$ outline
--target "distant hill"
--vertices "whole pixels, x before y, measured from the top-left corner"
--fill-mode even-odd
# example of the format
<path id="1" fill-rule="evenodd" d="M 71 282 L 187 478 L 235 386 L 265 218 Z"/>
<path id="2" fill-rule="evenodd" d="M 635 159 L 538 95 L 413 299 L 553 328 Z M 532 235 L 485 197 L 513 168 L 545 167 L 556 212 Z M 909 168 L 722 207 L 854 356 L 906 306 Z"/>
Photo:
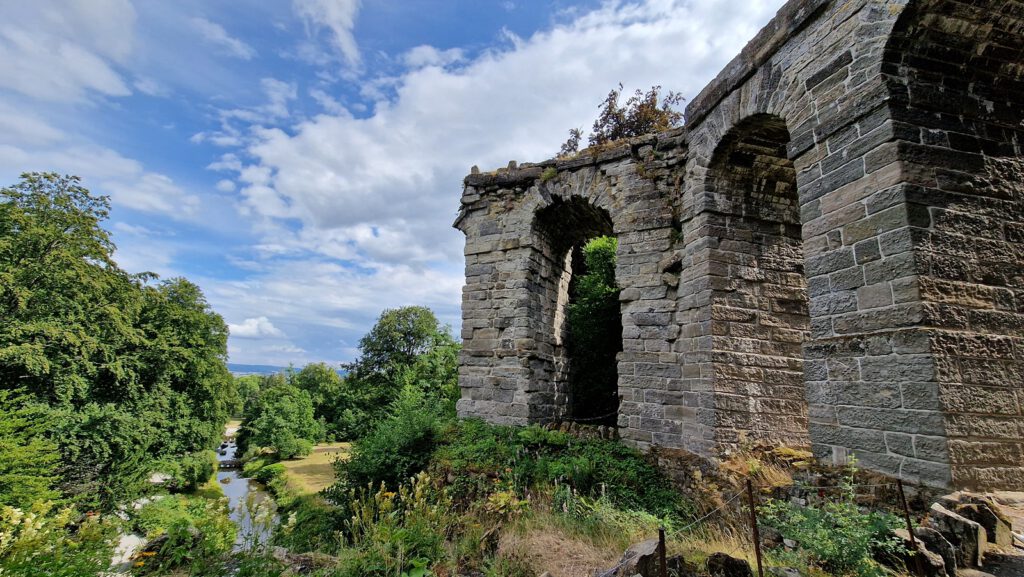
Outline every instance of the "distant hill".
<path id="1" fill-rule="evenodd" d="M 241 364 L 232 363 L 228 363 L 228 367 L 231 373 L 236 376 L 240 376 L 256 374 L 263 375 L 269 375 L 283 372 L 287 367 L 267 365 Z"/>
<path id="2" fill-rule="evenodd" d="M 230 372 L 235 376 L 256 375 L 271 375 L 285 371 L 289 367 L 280 366 L 247 364 L 227 363 Z M 335 369 L 340 376 L 344 376 L 348 373 L 343 369 Z M 295 368 L 297 371 L 303 367 L 297 366 Z"/>

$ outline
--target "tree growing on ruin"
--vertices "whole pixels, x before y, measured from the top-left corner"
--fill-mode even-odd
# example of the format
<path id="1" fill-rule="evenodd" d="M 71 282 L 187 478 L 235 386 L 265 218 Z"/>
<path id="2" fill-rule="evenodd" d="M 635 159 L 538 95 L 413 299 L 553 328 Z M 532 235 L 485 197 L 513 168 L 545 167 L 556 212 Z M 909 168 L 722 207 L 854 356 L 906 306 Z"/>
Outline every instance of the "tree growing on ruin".
<path id="1" fill-rule="evenodd" d="M 683 121 L 683 113 L 676 109 L 686 99 L 680 94 L 671 90 L 661 98 L 661 85 L 653 86 L 645 93 L 638 89 L 621 105 L 619 104 L 624 86 L 620 82 L 617 87 L 611 90 L 599 107 L 600 112 L 592 127 L 588 140 L 590 146 L 596 146 L 623 139 L 666 130 L 681 125 Z M 560 156 L 567 156 L 577 152 L 582 138 L 582 129 L 574 128 L 569 131 L 570 137 L 561 147 Z"/>

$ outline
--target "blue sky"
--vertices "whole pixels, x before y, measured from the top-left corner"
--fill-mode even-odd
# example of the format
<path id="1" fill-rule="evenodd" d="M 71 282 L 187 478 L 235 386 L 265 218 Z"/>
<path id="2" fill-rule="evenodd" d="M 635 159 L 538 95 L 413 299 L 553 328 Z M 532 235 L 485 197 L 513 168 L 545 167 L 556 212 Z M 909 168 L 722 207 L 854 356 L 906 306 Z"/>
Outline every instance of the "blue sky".
<path id="1" fill-rule="evenodd" d="M 93 192 L 111 196 L 116 258 L 125 269 L 186 277 L 199 284 L 232 330 L 229 351 L 233 362 L 275 364 L 351 361 L 358 342 L 384 308 L 415 304 L 429 306 L 458 333 L 463 237 L 450 226 L 458 209 L 462 178 L 473 165 L 492 169 L 512 161 L 540 161 L 553 155 L 571 127 L 589 128 L 603 95 L 621 81 L 628 91 L 658 84 L 692 98 L 780 7 L 782 0 L 637 0 L 633 2 L 508 0 L 175 0 L 36 0 L 0 4 L 0 184 L 12 184 L 23 171 L 47 170 L 80 175 Z"/>

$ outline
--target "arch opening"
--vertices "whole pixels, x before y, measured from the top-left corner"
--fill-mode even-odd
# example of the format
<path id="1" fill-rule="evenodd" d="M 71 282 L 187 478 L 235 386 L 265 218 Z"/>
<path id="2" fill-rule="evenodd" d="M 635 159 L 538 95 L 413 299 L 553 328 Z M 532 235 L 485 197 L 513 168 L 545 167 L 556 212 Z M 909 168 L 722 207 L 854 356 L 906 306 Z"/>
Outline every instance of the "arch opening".
<path id="1" fill-rule="evenodd" d="M 756 115 L 743 120 L 723 138 L 711 158 L 705 187 L 717 209 L 711 217 L 718 234 L 710 253 L 713 274 L 720 275 L 712 296 L 712 340 L 716 359 L 713 386 L 717 438 L 720 447 L 736 446 L 746 440 L 762 440 L 798 446 L 807 445 L 808 426 L 802 346 L 810 330 L 810 321 L 795 168 L 786 151 L 791 137 L 783 119 L 770 115 Z"/>
<path id="2" fill-rule="evenodd" d="M 537 212 L 535 226 L 541 246 L 542 270 L 540 277 L 544 326 L 548 331 L 540 337 L 553 357 L 551 378 L 555 419 L 597 425 L 616 425 L 619 401 L 618 388 L 617 353 L 622 350 L 622 323 L 614 274 L 614 259 L 616 248 L 611 218 L 608 212 L 577 196 L 566 199 L 556 197 L 551 205 Z"/>

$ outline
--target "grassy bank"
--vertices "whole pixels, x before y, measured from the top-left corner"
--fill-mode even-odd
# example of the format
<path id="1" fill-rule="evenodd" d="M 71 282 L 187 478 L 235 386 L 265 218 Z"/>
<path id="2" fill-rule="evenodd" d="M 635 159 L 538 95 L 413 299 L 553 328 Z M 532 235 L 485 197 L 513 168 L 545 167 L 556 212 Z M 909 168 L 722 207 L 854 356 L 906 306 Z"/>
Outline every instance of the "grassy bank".
<path id="1" fill-rule="evenodd" d="M 314 447 L 310 455 L 295 458 L 281 462 L 285 471 L 286 486 L 291 491 L 299 495 L 317 493 L 329 487 L 335 483 L 336 479 L 334 464 L 336 460 L 349 458 L 352 443 L 340 442 L 319 444 Z"/>

